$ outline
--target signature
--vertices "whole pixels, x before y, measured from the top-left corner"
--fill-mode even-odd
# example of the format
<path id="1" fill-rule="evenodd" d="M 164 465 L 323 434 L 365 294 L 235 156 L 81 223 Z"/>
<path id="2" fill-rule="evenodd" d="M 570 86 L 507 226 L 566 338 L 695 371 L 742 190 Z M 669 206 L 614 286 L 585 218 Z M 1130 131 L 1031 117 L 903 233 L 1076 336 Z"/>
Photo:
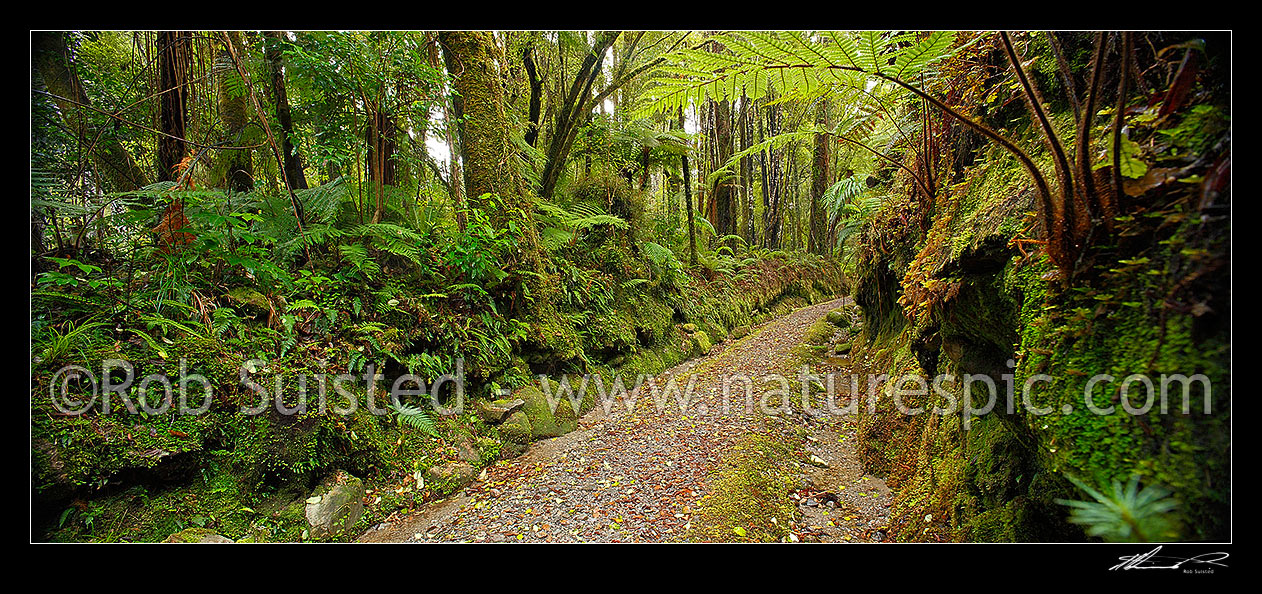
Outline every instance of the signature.
<path id="1" fill-rule="evenodd" d="M 1222 561 L 1229 557 L 1229 553 L 1223 552 L 1206 553 L 1192 557 L 1184 558 L 1156 554 L 1162 550 L 1162 546 L 1158 546 L 1148 553 L 1118 557 L 1122 562 L 1110 568 L 1110 570 L 1153 569 L 1181 569 L 1185 564 L 1192 565 L 1203 565 L 1223 567 L 1228 567 Z"/>

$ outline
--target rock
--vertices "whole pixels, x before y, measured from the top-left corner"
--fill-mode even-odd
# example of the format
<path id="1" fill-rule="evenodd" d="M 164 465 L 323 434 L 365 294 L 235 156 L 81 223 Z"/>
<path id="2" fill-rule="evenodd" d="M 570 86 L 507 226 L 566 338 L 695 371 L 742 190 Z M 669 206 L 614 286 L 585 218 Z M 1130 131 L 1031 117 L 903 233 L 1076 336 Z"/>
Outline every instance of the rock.
<path id="1" fill-rule="evenodd" d="M 682 325 L 682 329 L 687 333 L 691 334 L 697 332 L 697 328 L 696 324 L 691 323 L 687 323 Z"/>
<path id="2" fill-rule="evenodd" d="M 240 287 L 231 291 L 227 295 L 229 301 L 250 313 L 257 315 L 266 315 L 272 310 L 271 305 L 267 297 L 255 290 L 245 287 Z"/>
<path id="3" fill-rule="evenodd" d="M 574 412 L 567 398 L 559 394 L 553 396 L 559 400 L 554 411 L 546 395 L 532 386 L 524 388 L 517 393 L 518 397 L 525 401 L 522 411 L 529 419 L 529 425 L 535 440 L 560 436 L 577 429 L 577 416 Z M 553 383 L 553 390 L 557 385 Z"/>
<path id="4" fill-rule="evenodd" d="M 851 324 L 849 317 L 841 310 L 833 310 L 828 313 L 826 317 L 827 321 L 838 327 L 845 328 L 849 327 Z"/>
<path id="5" fill-rule="evenodd" d="M 365 495 L 365 489 L 362 481 L 346 472 L 338 471 L 324 479 L 307 500 L 304 514 L 308 524 L 310 536 L 315 539 L 324 539 L 348 534 L 363 514 L 364 508 L 362 499 Z"/>
<path id="6" fill-rule="evenodd" d="M 524 411 L 518 411 L 511 414 L 499 427 L 500 434 L 508 444 L 527 445 L 532 441 L 533 432 L 530 420 Z"/>
<path id="7" fill-rule="evenodd" d="M 704 332 L 699 331 L 690 335 L 690 337 L 697 352 L 702 355 L 708 354 L 712 348 L 712 344 L 708 335 Z"/>
<path id="8" fill-rule="evenodd" d="M 810 463 L 822 467 L 826 468 L 829 466 L 825 460 L 816 455 L 812 454 L 809 458 Z"/>
<path id="9" fill-rule="evenodd" d="M 520 399 L 500 399 L 491 401 L 478 401 L 476 405 L 478 415 L 486 422 L 492 424 L 497 424 L 502 422 L 510 415 L 519 410 L 524 406 L 525 402 Z"/>
<path id="10" fill-rule="evenodd" d="M 467 435 L 461 434 L 454 439 L 452 444 L 456 451 L 458 457 L 461 461 L 472 464 L 479 463 L 481 457 L 478 449 Z"/>
<path id="11" fill-rule="evenodd" d="M 460 489 L 472 482 L 476 475 L 475 469 L 469 464 L 462 462 L 449 462 L 429 468 L 426 472 L 427 484 L 431 485 L 436 491 L 444 493 L 450 492 Z"/>
<path id="12" fill-rule="evenodd" d="M 834 354 L 839 355 L 848 354 L 852 349 L 852 343 L 848 342 L 839 344 L 834 347 Z"/>
<path id="13" fill-rule="evenodd" d="M 750 327 L 746 325 L 742 325 L 744 326 L 739 326 L 733 329 L 730 335 L 732 339 L 737 339 L 742 338 L 748 335 L 750 331 Z"/>
<path id="14" fill-rule="evenodd" d="M 202 544 L 211 544 L 234 543 L 234 541 L 205 528 L 193 527 L 175 533 L 167 537 L 163 542 L 185 544 L 189 543 Z"/>

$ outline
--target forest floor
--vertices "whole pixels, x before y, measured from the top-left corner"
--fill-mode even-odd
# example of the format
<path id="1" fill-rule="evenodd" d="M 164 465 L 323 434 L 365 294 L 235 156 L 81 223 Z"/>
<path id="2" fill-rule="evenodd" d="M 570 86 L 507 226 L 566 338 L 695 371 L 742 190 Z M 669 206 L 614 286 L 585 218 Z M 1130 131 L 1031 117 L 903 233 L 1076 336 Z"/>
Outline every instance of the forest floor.
<path id="1" fill-rule="evenodd" d="M 740 439 L 768 423 L 768 417 L 756 411 L 746 415 L 736 394 L 731 413 L 723 413 L 723 378 L 734 373 L 756 378 L 765 374 L 785 373 L 809 326 L 849 300 L 841 299 L 806 307 L 753 329 L 748 336 L 716 345 L 709 354 L 658 374 L 659 386 L 673 376 L 682 390 L 692 374 L 696 376 L 694 393 L 685 415 L 675 406 L 659 407 L 643 387 L 606 409 L 601 403 L 580 419 L 579 429 L 564 436 L 534 443 L 524 455 L 487 468 L 478 480 L 457 494 L 414 511 L 394 515 L 359 537 L 360 542 L 470 541 L 475 542 L 658 542 L 697 539 L 692 522 L 725 456 Z M 788 495 L 799 516 L 789 520 L 789 540 L 845 542 L 879 542 L 885 539 L 890 493 L 882 481 L 863 472 L 854 451 L 855 417 L 847 416 L 827 418 L 791 415 L 773 420 L 784 435 L 800 435 L 795 490 Z M 830 359 L 835 368 L 845 360 Z"/>

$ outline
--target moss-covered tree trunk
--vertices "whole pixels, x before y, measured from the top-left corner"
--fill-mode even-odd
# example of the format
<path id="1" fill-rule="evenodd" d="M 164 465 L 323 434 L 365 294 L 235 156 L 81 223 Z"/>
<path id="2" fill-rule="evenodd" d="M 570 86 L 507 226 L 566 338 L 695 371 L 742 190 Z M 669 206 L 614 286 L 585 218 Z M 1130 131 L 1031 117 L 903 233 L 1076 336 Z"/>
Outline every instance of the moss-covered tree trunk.
<path id="1" fill-rule="evenodd" d="M 308 185 L 300 157 L 292 141 L 295 136 L 284 73 L 283 47 L 287 40 L 284 31 L 268 31 L 263 33 L 268 40 L 265 55 L 271 80 L 270 90 L 277 120 L 282 130 L 281 145 L 284 161 L 285 175 L 292 189 L 307 189 Z"/>
<path id="2" fill-rule="evenodd" d="M 521 226 L 524 248 L 531 252 L 527 258 L 538 259 L 538 244 L 531 214 L 533 205 L 518 167 L 517 155 L 510 134 L 512 124 L 506 112 L 506 98 L 494 58 L 495 52 L 490 34 L 486 32 L 453 32 L 440 32 L 439 39 L 443 46 L 446 66 L 453 79 L 453 109 L 460 135 L 459 149 L 463 167 L 466 195 L 470 206 L 486 210 L 497 227 L 505 228 L 510 220 Z M 487 194 L 496 194 L 503 202 L 502 208 L 490 209 L 483 196 Z"/>
<path id="3" fill-rule="evenodd" d="M 734 183 L 731 179 L 717 178 L 711 190 L 715 214 L 715 226 L 719 237 L 737 233 Z M 734 153 L 733 140 L 731 105 L 728 100 L 714 103 L 714 131 L 715 151 L 714 168 L 723 167 Z"/>
<path id="4" fill-rule="evenodd" d="M 220 51 L 215 67 L 218 72 L 219 113 L 228 144 L 234 146 L 245 146 L 250 140 L 245 132 L 248 121 L 248 91 L 234 64 L 232 55 L 228 48 L 224 47 Z M 221 177 L 219 184 L 236 192 L 249 192 L 254 187 L 254 173 L 249 149 L 241 148 L 224 150 L 221 154 L 222 161 L 218 169 Z M 243 47 L 240 32 L 229 32 L 228 37 L 236 48 Z"/>
<path id="5" fill-rule="evenodd" d="M 555 309 L 559 290 L 555 275 L 548 272 L 533 216 L 534 205 L 518 167 L 517 151 L 511 140 L 512 123 L 506 112 L 506 99 L 495 59 L 496 53 L 490 33 L 449 31 L 438 34 L 455 93 L 453 105 L 458 124 L 467 198 L 470 206 L 484 210 L 498 230 L 516 226 L 523 293 L 514 299 L 514 307 L 533 323 L 526 349 L 542 360 L 570 360 L 582 355 L 578 336 L 571 323 Z M 492 204 L 490 195 L 498 196 L 498 203 Z"/>
<path id="6" fill-rule="evenodd" d="M 105 191 L 124 191 L 133 190 L 150 183 L 144 172 L 121 143 L 108 131 L 92 123 L 87 116 L 91 110 L 90 101 L 69 57 L 68 39 L 65 31 L 32 32 L 31 47 L 34 70 L 53 98 L 69 130 L 80 138 L 83 147 L 92 149 L 89 156 L 94 166 L 97 184 Z"/>
<path id="7" fill-rule="evenodd" d="M 812 175 L 812 191 L 810 207 L 808 252 L 818 254 L 826 254 L 828 250 L 826 244 L 826 220 L 823 203 L 823 196 L 828 187 L 829 177 L 829 154 L 828 137 L 823 134 L 817 134 L 815 139 L 814 156 L 814 165 Z M 828 127 L 828 108 L 826 100 L 821 100 L 817 108 L 816 123 L 822 129 Z"/>

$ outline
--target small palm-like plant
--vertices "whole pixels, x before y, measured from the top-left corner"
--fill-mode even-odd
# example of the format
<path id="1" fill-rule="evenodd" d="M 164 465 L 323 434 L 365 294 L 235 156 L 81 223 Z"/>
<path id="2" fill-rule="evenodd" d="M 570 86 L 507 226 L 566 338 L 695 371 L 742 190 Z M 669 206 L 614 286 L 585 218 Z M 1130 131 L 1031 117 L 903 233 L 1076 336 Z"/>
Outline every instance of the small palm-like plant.
<path id="1" fill-rule="evenodd" d="M 1117 480 L 1112 481 L 1111 487 L 1106 494 L 1072 477 L 1066 476 L 1072 483 L 1092 497 L 1093 501 L 1057 499 L 1057 503 L 1071 507 L 1070 522 L 1086 526 L 1087 535 L 1100 537 L 1112 542 L 1144 542 L 1165 540 L 1176 536 L 1169 514 L 1177 505 L 1169 490 L 1153 485 L 1139 489 L 1139 476 L 1132 476 L 1125 487 Z"/>

